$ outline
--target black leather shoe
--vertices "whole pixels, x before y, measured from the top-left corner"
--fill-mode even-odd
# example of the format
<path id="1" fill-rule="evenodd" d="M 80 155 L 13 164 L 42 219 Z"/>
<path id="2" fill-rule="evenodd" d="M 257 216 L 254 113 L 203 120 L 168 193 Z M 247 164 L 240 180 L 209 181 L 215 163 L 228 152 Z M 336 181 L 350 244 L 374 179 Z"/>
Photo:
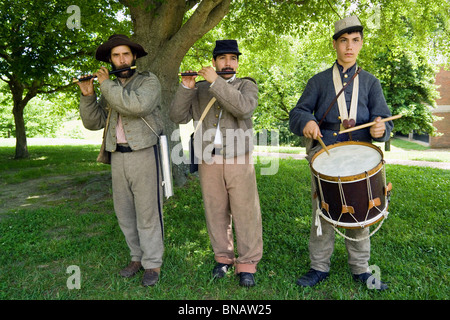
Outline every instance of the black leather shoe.
<path id="1" fill-rule="evenodd" d="M 367 272 L 366 273 L 358 274 L 359 275 L 352 274 L 353 279 L 358 282 L 361 282 L 368 286 L 369 289 L 369 284 L 367 284 L 367 280 L 374 274 Z M 376 289 L 380 291 L 382 291 L 388 289 L 388 285 L 376 279 L 373 279 L 370 284 L 370 288 Z"/>
<path id="2" fill-rule="evenodd" d="M 213 276 L 213 278 L 217 278 L 218 279 L 224 277 L 228 270 L 229 269 L 232 267 L 232 264 L 229 264 L 217 263 L 212 272 Z"/>
<path id="3" fill-rule="evenodd" d="M 296 284 L 303 287 L 311 287 L 324 280 L 329 276 L 329 272 L 322 272 L 311 268 L 308 272 L 297 280 Z"/>
<path id="4" fill-rule="evenodd" d="M 252 273 L 243 272 L 239 273 L 240 280 L 239 284 L 242 286 L 246 287 L 250 287 L 255 286 L 255 282 L 253 273 Z"/>

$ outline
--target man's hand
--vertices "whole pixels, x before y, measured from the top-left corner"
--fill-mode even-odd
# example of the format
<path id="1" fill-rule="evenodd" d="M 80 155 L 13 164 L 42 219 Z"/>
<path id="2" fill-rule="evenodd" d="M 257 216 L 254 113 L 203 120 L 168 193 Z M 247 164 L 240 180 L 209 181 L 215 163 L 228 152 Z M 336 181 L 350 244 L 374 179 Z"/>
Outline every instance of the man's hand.
<path id="1" fill-rule="evenodd" d="M 195 80 L 197 76 L 182 76 L 182 84 L 188 88 L 193 89 L 195 88 Z M 185 71 L 185 73 L 192 73 L 196 71 L 188 70 L 190 71 Z"/>
<path id="2" fill-rule="evenodd" d="M 310 120 L 305 126 L 303 130 L 303 135 L 307 138 L 311 138 L 317 140 L 318 138 L 319 137 L 323 137 L 320 131 L 320 129 L 318 125 L 314 120 Z"/>
<path id="3" fill-rule="evenodd" d="M 374 121 L 377 123 L 373 125 L 370 128 L 370 133 L 373 138 L 379 138 L 383 137 L 385 133 L 386 127 L 384 122 L 379 122 L 381 121 L 381 117 L 377 117 Z"/>
<path id="4" fill-rule="evenodd" d="M 99 84 L 102 84 L 102 82 L 108 79 L 109 79 L 109 72 L 107 68 L 106 67 L 102 67 L 93 75 L 96 75 L 98 80 Z"/>
<path id="5" fill-rule="evenodd" d="M 218 77 L 218 76 L 214 68 L 210 66 L 206 67 L 203 67 L 199 72 L 198 70 L 198 75 L 202 76 L 204 79 L 210 83 L 213 83 Z"/>
<path id="6" fill-rule="evenodd" d="M 83 96 L 87 96 L 94 95 L 93 77 L 92 79 L 77 82 L 77 84 L 79 87 Z M 74 80 L 76 80 L 75 78 Z"/>

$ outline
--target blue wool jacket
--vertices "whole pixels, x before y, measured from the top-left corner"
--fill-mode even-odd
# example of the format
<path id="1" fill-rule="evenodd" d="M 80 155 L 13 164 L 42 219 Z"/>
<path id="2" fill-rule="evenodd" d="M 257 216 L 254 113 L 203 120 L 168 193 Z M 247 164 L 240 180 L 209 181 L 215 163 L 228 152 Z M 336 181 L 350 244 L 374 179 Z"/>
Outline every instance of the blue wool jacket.
<path id="1" fill-rule="evenodd" d="M 303 137 L 303 130 L 307 122 L 313 120 L 319 123 L 333 99 L 336 95 L 333 82 L 333 67 L 313 76 L 308 82 L 302 94 L 295 107 L 290 111 L 289 120 L 290 130 L 295 134 Z M 392 115 L 386 103 L 379 80 L 375 76 L 363 70 L 359 74 L 359 93 L 356 126 L 373 121 L 377 117 L 386 118 Z M 384 136 L 376 139 L 371 137 L 369 127 L 352 132 L 352 140 L 370 142 L 373 140 L 381 142 L 389 140 L 390 134 L 393 128 L 392 120 L 386 123 L 386 130 Z M 348 134 L 343 134 L 336 136 L 332 135 L 339 130 L 333 130 L 321 128 L 322 139 L 327 146 L 336 142 L 348 140 Z M 337 101 L 325 118 L 324 122 L 335 124 L 340 123 Z M 342 72 L 343 68 L 338 63 L 338 66 L 343 83 L 351 78 L 356 71 L 356 64 L 348 69 L 346 73 Z M 347 105 L 349 111 L 352 94 L 353 82 L 343 91 Z"/>

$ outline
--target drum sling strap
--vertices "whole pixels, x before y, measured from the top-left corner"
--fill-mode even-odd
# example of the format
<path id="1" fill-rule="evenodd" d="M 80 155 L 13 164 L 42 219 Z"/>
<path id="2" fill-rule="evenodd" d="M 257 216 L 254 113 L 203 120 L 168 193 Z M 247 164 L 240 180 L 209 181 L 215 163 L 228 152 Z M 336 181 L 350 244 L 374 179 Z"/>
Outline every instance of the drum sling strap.
<path id="1" fill-rule="evenodd" d="M 341 88 L 335 97 L 332 101 L 324 114 L 322 118 L 319 122 L 319 127 L 321 126 L 325 118 L 331 109 L 337 101 L 339 97 L 342 93 L 353 81 L 356 77 L 361 71 L 362 69 L 359 67 L 358 67 L 355 73 L 345 85 Z"/>

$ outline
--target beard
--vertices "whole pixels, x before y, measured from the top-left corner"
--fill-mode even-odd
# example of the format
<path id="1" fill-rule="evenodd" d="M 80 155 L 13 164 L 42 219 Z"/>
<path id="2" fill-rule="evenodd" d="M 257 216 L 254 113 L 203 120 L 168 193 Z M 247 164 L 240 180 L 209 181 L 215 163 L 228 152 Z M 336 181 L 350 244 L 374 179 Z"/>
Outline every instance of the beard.
<path id="1" fill-rule="evenodd" d="M 132 77 L 136 71 L 136 69 L 130 69 L 116 74 L 116 77 L 120 78 L 124 78 L 124 79 Z M 135 66 L 136 62 L 135 58 L 130 65 L 126 65 L 116 66 L 112 63 L 111 63 L 113 71 L 121 69 L 126 68 L 133 66 Z"/>

